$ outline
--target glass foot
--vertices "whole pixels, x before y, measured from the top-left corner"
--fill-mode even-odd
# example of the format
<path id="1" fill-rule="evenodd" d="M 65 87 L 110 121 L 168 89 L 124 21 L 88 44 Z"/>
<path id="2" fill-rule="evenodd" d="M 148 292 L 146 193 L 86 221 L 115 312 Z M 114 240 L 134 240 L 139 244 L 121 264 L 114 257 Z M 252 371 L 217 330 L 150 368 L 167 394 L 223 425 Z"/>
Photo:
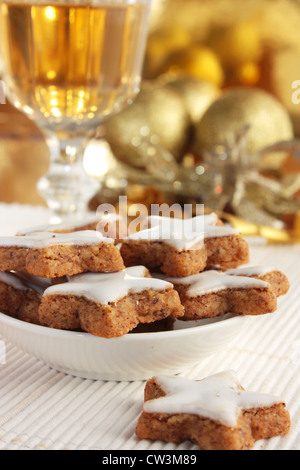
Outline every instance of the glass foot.
<path id="1" fill-rule="evenodd" d="M 83 157 L 85 146 L 82 142 L 69 142 L 58 141 L 52 138 L 48 138 L 47 142 L 50 150 L 50 165 L 47 174 L 38 181 L 37 188 L 38 192 L 45 200 L 57 221 L 64 221 L 71 219 L 81 218 L 88 211 L 88 203 L 92 197 L 96 194 L 100 187 L 100 182 L 87 174 L 83 166 Z"/>

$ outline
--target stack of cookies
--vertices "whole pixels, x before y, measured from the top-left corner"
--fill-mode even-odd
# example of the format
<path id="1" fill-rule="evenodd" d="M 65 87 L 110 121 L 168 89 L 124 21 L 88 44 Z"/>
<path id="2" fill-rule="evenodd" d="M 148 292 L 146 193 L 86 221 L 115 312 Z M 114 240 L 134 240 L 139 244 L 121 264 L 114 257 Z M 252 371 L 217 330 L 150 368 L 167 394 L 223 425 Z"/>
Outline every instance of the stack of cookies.
<path id="1" fill-rule="evenodd" d="M 289 290 L 289 281 L 279 269 L 249 266 L 249 250 L 246 242 L 238 231 L 229 226 L 224 226 L 214 213 L 184 220 L 149 216 L 139 229 L 123 238 L 117 232 L 113 238 L 108 236 L 109 223 L 102 219 L 100 226 L 106 230 L 99 231 L 99 220 L 85 221 L 76 226 L 60 225 L 27 230 L 10 237 L 0 237 L 0 310 L 22 320 L 47 327 L 74 331 L 79 330 L 104 338 L 118 337 L 131 332 L 140 331 L 139 327 L 156 325 L 176 319 L 183 321 L 218 317 L 228 313 L 239 315 L 259 315 L 274 312 L 277 308 L 277 298 Z M 244 391 L 232 370 L 198 381 L 191 381 L 178 377 L 153 377 L 146 382 L 143 411 L 137 423 L 136 434 L 141 439 L 157 439 L 177 443 L 190 439 L 203 449 L 240 450 L 251 447 L 257 439 L 287 434 L 290 427 L 290 417 L 284 402 L 280 398 Z"/>
<path id="2" fill-rule="evenodd" d="M 129 234 L 121 240 L 118 234 L 113 238 L 98 230 L 99 220 L 85 221 L 75 226 L 52 226 L 26 230 L 10 237 L 0 237 L 0 310 L 23 320 L 51 328 L 70 330 L 80 330 L 105 338 L 119 337 L 133 331 L 141 325 L 154 325 L 167 319 L 194 320 L 216 317 L 229 313 L 240 315 L 258 315 L 273 312 L 277 309 L 277 297 L 286 293 L 290 284 L 283 272 L 267 267 L 249 267 L 249 249 L 245 240 L 237 230 L 223 224 L 214 213 L 189 219 L 174 219 L 157 216 L 149 216 L 139 231 Z"/>

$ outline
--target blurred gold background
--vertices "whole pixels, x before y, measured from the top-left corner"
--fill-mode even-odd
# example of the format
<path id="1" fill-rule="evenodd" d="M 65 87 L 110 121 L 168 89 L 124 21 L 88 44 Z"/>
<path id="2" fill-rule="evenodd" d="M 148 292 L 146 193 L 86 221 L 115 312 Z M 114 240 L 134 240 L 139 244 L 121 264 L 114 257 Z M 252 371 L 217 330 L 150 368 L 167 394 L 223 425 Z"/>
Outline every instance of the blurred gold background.
<path id="1" fill-rule="evenodd" d="M 187 77 L 195 81 L 185 81 L 180 91 L 184 94 L 186 106 L 190 106 L 188 111 L 191 121 L 198 118 L 198 114 L 224 91 L 238 86 L 257 87 L 272 94 L 283 106 L 291 119 L 295 136 L 300 136 L 300 106 L 292 102 L 292 83 L 300 78 L 300 1 L 287 0 L 153 0 L 150 22 L 150 28 L 142 80 L 147 84 L 183 73 Z M 0 201 L 30 204 L 44 204 L 36 189 L 37 180 L 46 172 L 49 159 L 47 148 L 36 125 L 7 103 L 0 106 Z M 152 122 L 157 121 L 162 130 L 161 142 L 164 138 L 173 145 L 172 152 L 183 151 L 184 143 L 180 139 L 180 132 L 186 123 L 185 112 L 176 98 L 172 97 L 169 89 L 162 94 L 157 92 L 157 102 L 161 108 L 156 108 Z M 291 161 L 291 171 L 298 170 L 297 161 Z M 163 112 L 165 125 L 161 126 L 159 119 Z M 195 83 L 201 84 L 201 99 Z M 132 156 L 130 151 L 125 156 L 129 163 Z M 117 121 L 111 121 L 111 127 L 115 130 Z M 203 92 L 203 80 L 207 87 Z M 152 102 L 154 95 L 149 95 Z M 146 116 L 140 115 L 142 121 Z M 208 101 L 203 103 L 203 97 Z M 114 138 L 113 132 L 109 137 Z"/>

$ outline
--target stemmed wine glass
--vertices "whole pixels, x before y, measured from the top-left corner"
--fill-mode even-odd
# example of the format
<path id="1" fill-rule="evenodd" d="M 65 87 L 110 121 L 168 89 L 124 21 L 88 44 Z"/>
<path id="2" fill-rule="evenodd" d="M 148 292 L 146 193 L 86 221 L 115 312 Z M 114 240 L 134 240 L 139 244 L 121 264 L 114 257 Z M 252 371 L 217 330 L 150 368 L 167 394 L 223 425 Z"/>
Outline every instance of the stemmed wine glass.
<path id="1" fill-rule="evenodd" d="M 80 216 L 86 209 L 87 203 L 97 190 L 98 182 L 87 175 L 83 167 L 83 153 L 88 143 L 106 117 L 117 112 L 130 103 L 139 91 L 146 39 L 147 35 L 150 0 L 0 0 L 1 10 L 1 21 L 0 30 L 4 67 L 3 75 L 8 97 L 14 106 L 34 120 L 45 136 L 50 152 L 50 163 L 48 173 L 38 181 L 38 190 L 59 220 Z"/>

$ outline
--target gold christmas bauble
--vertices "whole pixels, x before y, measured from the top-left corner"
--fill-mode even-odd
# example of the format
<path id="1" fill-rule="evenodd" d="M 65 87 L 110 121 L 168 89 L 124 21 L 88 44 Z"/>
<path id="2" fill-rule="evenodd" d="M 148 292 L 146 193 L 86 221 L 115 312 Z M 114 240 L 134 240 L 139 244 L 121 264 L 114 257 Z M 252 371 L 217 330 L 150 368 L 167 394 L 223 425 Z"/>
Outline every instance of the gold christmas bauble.
<path id="1" fill-rule="evenodd" d="M 105 136 L 116 158 L 135 167 L 145 167 L 145 162 L 142 157 L 142 144 L 146 141 L 154 145 L 158 145 L 167 150 L 179 161 L 189 140 L 191 124 L 191 120 L 183 98 L 178 92 L 167 85 L 160 85 L 157 81 L 150 82 L 144 82 L 139 94 L 133 103 L 121 112 L 113 116 L 107 120 L 104 126 Z"/>
<path id="2" fill-rule="evenodd" d="M 143 77 L 147 79 L 153 79 L 160 75 L 161 71 L 169 57 L 177 51 L 190 47 L 192 43 L 192 38 L 190 33 L 185 30 L 170 28 L 166 28 L 149 36 L 145 53 L 145 58 L 143 72 Z"/>
<path id="3" fill-rule="evenodd" d="M 224 79 L 224 72 L 219 59 L 215 52 L 211 49 L 202 45 L 195 45 L 182 49 L 170 55 L 163 68 L 162 69 L 162 73 L 175 72 L 181 72 L 196 78 L 208 81 L 218 86 L 222 86 Z"/>
<path id="4" fill-rule="evenodd" d="M 212 30 L 208 43 L 221 60 L 222 64 L 226 66 L 234 67 L 240 64 L 259 61 L 262 55 L 262 46 L 261 39 L 257 22 L 249 20 L 238 22 L 228 27 L 216 29 L 216 31 Z"/>
<path id="5" fill-rule="evenodd" d="M 241 130 L 242 126 L 249 126 L 249 130 L 247 136 L 246 149 L 250 152 L 255 152 L 275 143 L 281 141 L 289 140 L 293 138 L 293 126 L 289 115 L 287 111 L 279 101 L 270 94 L 262 90 L 249 87 L 236 87 L 226 92 L 211 105 L 197 124 L 195 135 L 195 150 L 201 155 L 203 151 L 218 145 L 225 143 L 229 136 Z"/>
<path id="6" fill-rule="evenodd" d="M 212 83 L 191 76 L 181 75 L 169 80 L 167 83 L 178 91 L 183 97 L 193 124 L 198 123 L 201 118 L 210 105 L 221 95 L 221 89 Z"/>

